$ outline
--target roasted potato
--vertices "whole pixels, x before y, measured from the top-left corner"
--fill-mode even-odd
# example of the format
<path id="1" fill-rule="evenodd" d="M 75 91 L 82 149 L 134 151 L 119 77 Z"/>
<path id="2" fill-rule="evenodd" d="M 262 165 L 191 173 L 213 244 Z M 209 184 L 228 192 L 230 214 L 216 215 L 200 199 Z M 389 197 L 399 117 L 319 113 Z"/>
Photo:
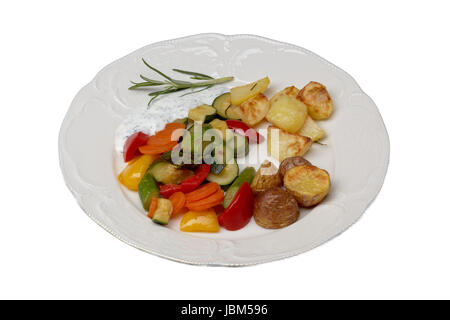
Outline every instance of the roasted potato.
<path id="1" fill-rule="evenodd" d="M 296 156 L 294 157 L 290 157 L 283 160 L 280 165 L 278 172 L 281 179 L 283 179 L 286 172 L 290 169 L 296 166 L 307 165 L 312 165 L 309 161 L 304 158 L 300 156 Z"/>
<path id="2" fill-rule="evenodd" d="M 306 104 L 308 108 L 308 114 L 315 120 L 323 120 L 329 118 L 333 110 L 333 103 L 329 94 L 325 86 L 317 82 L 313 81 L 309 83 L 300 91 L 298 96 L 302 102 Z"/>
<path id="3" fill-rule="evenodd" d="M 294 196 L 302 207 L 309 207 L 314 206 L 321 202 L 327 195 L 330 189 L 330 178 L 328 172 L 312 165 L 303 165 L 301 166 L 297 166 L 290 169 L 286 172 L 283 179 L 286 190 Z"/>
<path id="4" fill-rule="evenodd" d="M 289 86 L 291 87 L 286 87 L 286 88 L 278 92 L 270 99 L 270 103 L 272 103 L 276 101 L 280 96 L 286 95 L 294 97 L 294 98 L 297 97 L 300 90 L 294 86 Z"/>
<path id="5" fill-rule="evenodd" d="M 291 95 L 284 94 L 273 100 L 270 105 L 270 109 L 266 115 L 266 119 L 274 125 L 291 133 L 297 133 L 303 126 L 305 121 L 308 114 L 308 110 L 306 105 L 297 97 L 289 96 Z"/>
<path id="6" fill-rule="evenodd" d="M 258 194 L 255 199 L 254 210 L 254 219 L 257 224 L 264 228 L 273 229 L 277 229 L 285 227 L 297 221 L 300 213 L 299 207 L 296 200 L 293 196 L 283 189 L 278 187 L 268 189 Z"/>
<path id="7" fill-rule="evenodd" d="M 256 173 L 251 184 L 251 187 L 254 194 L 264 191 L 273 187 L 282 187 L 282 181 L 278 173 L 278 169 L 269 161 L 264 161 Z"/>
<path id="8" fill-rule="evenodd" d="M 250 83 L 246 85 L 235 87 L 230 89 L 231 99 L 231 104 L 238 106 L 248 99 L 252 98 L 265 91 L 269 85 L 270 81 L 268 77 L 259 80 L 255 82 Z"/>
<path id="9" fill-rule="evenodd" d="M 265 117 L 270 108 L 270 104 L 268 100 L 264 94 L 260 93 L 252 98 L 243 102 L 240 106 L 242 113 L 242 121 L 249 125 L 249 126 L 253 126 L 257 124 L 262 121 Z"/>
<path id="10" fill-rule="evenodd" d="M 308 152 L 312 144 L 312 140 L 308 137 L 306 137 L 296 134 L 289 133 L 283 130 L 273 126 L 268 126 L 268 140 L 267 145 L 268 149 L 268 153 L 279 160 L 280 162 L 289 157 L 298 156 L 302 156 Z"/>
<path id="11" fill-rule="evenodd" d="M 325 137 L 326 134 L 324 130 L 319 126 L 317 124 L 312 118 L 308 115 L 302 128 L 299 132 L 299 134 L 310 138 L 314 142 L 319 140 Z"/>

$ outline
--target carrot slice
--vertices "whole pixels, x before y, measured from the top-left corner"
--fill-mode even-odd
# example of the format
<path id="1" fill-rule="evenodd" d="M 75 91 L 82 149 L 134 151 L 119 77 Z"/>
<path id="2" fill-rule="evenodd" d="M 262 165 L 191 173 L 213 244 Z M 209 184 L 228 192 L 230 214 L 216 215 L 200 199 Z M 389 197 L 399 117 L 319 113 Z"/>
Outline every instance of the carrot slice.
<path id="1" fill-rule="evenodd" d="M 184 207 L 186 199 L 185 195 L 181 192 L 176 192 L 170 196 L 169 199 L 172 203 L 173 209 L 173 214 L 177 214 L 177 213 L 181 212 Z"/>
<path id="2" fill-rule="evenodd" d="M 198 188 L 198 189 L 186 194 L 186 202 L 192 202 L 200 200 L 206 198 L 211 195 L 215 193 L 220 187 L 217 183 L 213 182 L 205 184 L 204 185 Z"/>
<path id="3" fill-rule="evenodd" d="M 153 197 L 149 208 L 148 215 L 149 218 L 153 218 L 153 215 L 157 208 L 158 197 L 157 199 L 157 197 Z"/>
<path id="4" fill-rule="evenodd" d="M 174 142 L 168 144 L 159 146 L 157 144 L 156 146 L 152 145 L 147 145 L 139 147 L 139 151 L 143 154 L 153 155 L 160 154 L 172 150 L 177 144 L 177 142 L 176 141 L 172 141 Z"/>
<path id="5" fill-rule="evenodd" d="M 158 132 L 154 135 L 149 137 L 147 141 L 147 145 L 151 145 L 153 147 L 160 147 L 168 145 L 178 141 L 180 137 L 184 134 L 185 125 L 180 123 L 168 123 L 164 129 Z"/>
<path id="6" fill-rule="evenodd" d="M 221 188 L 213 194 L 206 198 L 197 201 L 186 203 L 186 207 L 190 210 L 195 211 L 202 211 L 213 207 L 220 204 L 223 201 L 224 197 L 224 192 Z"/>

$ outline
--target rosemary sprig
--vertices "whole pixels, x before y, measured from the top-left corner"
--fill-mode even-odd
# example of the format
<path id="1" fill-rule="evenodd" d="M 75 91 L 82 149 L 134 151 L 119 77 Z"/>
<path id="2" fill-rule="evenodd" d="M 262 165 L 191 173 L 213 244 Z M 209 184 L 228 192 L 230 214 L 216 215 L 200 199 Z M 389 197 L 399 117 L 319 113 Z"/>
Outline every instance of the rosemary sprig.
<path id="1" fill-rule="evenodd" d="M 135 82 L 131 81 L 132 85 L 128 90 L 137 90 L 149 87 L 164 86 L 161 90 L 152 92 L 148 94 L 151 98 L 148 104 L 149 106 L 152 101 L 161 95 L 172 93 L 188 89 L 201 88 L 200 90 L 189 92 L 183 95 L 184 96 L 190 94 L 199 92 L 208 89 L 217 84 L 228 82 L 233 80 L 233 77 L 214 78 L 210 76 L 200 73 L 177 69 L 171 69 L 174 71 L 185 75 L 189 75 L 191 80 L 203 80 L 198 82 L 192 82 L 174 79 L 148 64 L 143 58 L 143 62 L 148 68 L 162 76 L 166 80 L 156 80 L 140 75 L 143 82 Z"/>

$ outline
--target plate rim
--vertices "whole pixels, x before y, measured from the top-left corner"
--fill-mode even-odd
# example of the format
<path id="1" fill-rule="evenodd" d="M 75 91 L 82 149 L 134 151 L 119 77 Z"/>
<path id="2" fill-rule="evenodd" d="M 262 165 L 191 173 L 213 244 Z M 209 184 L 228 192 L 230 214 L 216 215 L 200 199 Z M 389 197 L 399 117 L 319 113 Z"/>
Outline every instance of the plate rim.
<path id="1" fill-rule="evenodd" d="M 79 206 L 92 220 L 106 231 L 124 243 L 142 251 L 168 260 L 191 265 L 217 266 L 228 267 L 236 267 L 249 266 L 281 260 L 307 252 L 326 243 L 340 235 L 360 220 L 366 211 L 375 200 L 383 187 L 389 166 L 390 158 L 390 138 L 386 126 L 377 106 L 371 97 L 364 92 L 356 81 L 349 73 L 330 62 L 319 55 L 309 50 L 297 45 L 253 34 L 237 34 L 229 35 L 218 33 L 200 33 L 191 35 L 151 43 L 131 52 L 120 58 L 115 60 L 104 67 L 84 86 L 79 90 L 73 99 L 65 115 L 60 127 L 58 139 L 58 151 L 60 168 L 62 172 L 64 181 L 66 185 L 76 200 Z M 386 160 L 381 167 L 383 175 L 379 177 L 379 182 L 374 191 L 367 199 L 370 199 L 361 211 L 358 217 L 335 234 L 327 239 L 299 249 L 290 251 L 281 255 L 277 255 L 259 260 L 255 260 L 248 262 L 235 263 L 223 262 L 207 262 L 187 260 L 160 253 L 143 247 L 135 243 L 124 238 L 105 224 L 98 220 L 80 200 L 78 194 L 69 183 L 68 176 L 64 166 L 62 147 L 63 142 L 64 126 L 67 121 L 70 114 L 70 110 L 77 98 L 78 94 L 93 84 L 97 77 L 103 70 L 138 51 L 151 46 L 158 46 L 167 44 L 171 44 L 175 42 L 202 37 L 220 37 L 226 39 L 244 38 L 248 37 L 279 45 L 289 46 L 317 59 L 341 73 L 345 74 L 352 82 L 359 91 L 359 93 L 370 100 L 379 116 L 380 121 L 385 134 L 386 142 L 385 146 L 386 156 Z"/>

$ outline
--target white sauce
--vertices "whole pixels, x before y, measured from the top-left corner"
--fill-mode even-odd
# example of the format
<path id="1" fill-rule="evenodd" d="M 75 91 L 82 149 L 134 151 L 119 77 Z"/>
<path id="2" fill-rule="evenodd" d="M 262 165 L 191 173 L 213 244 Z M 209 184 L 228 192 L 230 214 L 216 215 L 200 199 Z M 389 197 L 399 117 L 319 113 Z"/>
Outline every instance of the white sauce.
<path id="1" fill-rule="evenodd" d="M 144 105 L 138 108 L 125 118 L 116 130 L 115 141 L 115 147 L 117 152 L 121 153 L 125 142 L 128 137 L 134 133 L 141 131 L 147 134 L 152 135 L 156 132 L 163 129 L 166 124 L 177 119 L 187 117 L 189 110 L 199 105 L 206 104 L 211 105 L 214 99 L 221 94 L 229 91 L 228 87 L 217 85 L 207 90 L 183 96 L 189 91 L 182 91 L 161 96 L 153 101 L 150 106 Z"/>

